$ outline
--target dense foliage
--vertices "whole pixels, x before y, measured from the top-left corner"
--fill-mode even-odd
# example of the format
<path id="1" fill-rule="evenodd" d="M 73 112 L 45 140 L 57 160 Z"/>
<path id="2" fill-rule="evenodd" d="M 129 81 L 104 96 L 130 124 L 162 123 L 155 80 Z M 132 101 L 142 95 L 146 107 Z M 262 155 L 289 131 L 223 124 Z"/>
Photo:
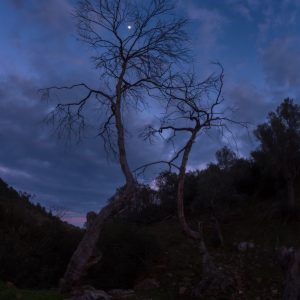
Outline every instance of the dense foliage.
<path id="1" fill-rule="evenodd" d="M 295 188 L 296 182 L 300 174 L 300 106 L 294 103 L 292 99 L 287 98 L 279 105 L 275 112 L 271 112 L 269 113 L 267 122 L 259 125 L 255 131 L 255 135 L 261 143 L 258 151 L 253 152 L 252 155 L 256 161 L 260 163 L 260 167 L 279 183 L 282 182 L 282 186 L 286 189 L 287 200 L 286 202 L 289 209 L 291 211 L 295 210 L 296 206 L 295 193 Z"/>

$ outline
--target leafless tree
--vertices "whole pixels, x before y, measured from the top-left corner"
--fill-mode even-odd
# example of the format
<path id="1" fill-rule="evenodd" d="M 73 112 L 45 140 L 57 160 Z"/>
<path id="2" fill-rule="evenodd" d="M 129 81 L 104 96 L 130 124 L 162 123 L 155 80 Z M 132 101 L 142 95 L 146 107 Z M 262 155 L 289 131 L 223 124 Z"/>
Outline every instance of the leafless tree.
<path id="1" fill-rule="evenodd" d="M 167 99 L 166 104 L 165 113 L 158 128 L 149 125 L 142 134 L 145 139 L 151 139 L 155 136 L 159 135 L 169 143 L 173 143 L 178 134 L 189 134 L 186 141 L 178 150 L 174 149 L 174 155 L 168 160 L 162 160 L 145 164 L 134 171 L 141 173 L 146 170 L 149 166 L 160 163 L 167 164 L 170 169 L 174 168 L 178 170 L 179 174 L 178 179 L 177 202 L 178 206 L 178 215 L 182 229 L 190 238 L 199 239 L 199 233 L 192 230 L 188 225 L 184 213 L 184 206 L 183 202 L 184 194 L 184 184 L 186 173 L 186 168 L 193 145 L 201 132 L 206 131 L 214 127 L 220 130 L 229 129 L 228 122 L 237 123 L 225 116 L 222 93 L 224 73 L 222 65 L 217 63 L 220 69 L 219 74 L 213 74 L 203 81 L 199 81 L 196 77 L 195 73 L 187 73 L 177 74 L 170 77 L 168 82 L 165 83 L 163 91 L 164 97 Z"/>
<path id="2" fill-rule="evenodd" d="M 159 163 L 163 163 L 168 165 L 170 169 L 176 168 L 178 172 L 177 205 L 178 218 L 182 229 L 186 236 L 198 242 L 199 247 L 202 254 L 203 262 L 203 270 L 206 280 L 205 285 L 213 279 L 215 283 L 218 277 L 223 283 L 226 281 L 225 287 L 233 282 L 218 271 L 211 259 L 204 242 L 202 231 L 202 225 L 199 225 L 199 230 L 192 229 L 186 220 L 184 208 L 184 185 L 186 174 L 186 170 L 190 154 L 193 146 L 201 132 L 215 128 L 221 130 L 230 130 L 229 123 L 234 123 L 240 125 L 246 126 L 246 123 L 236 122 L 226 116 L 226 109 L 223 104 L 224 100 L 222 94 L 224 74 L 222 64 L 216 63 L 220 70 L 217 74 L 213 74 L 203 81 L 199 81 L 194 73 L 184 73 L 171 76 L 168 82 L 166 82 L 163 91 L 166 102 L 165 114 L 159 127 L 155 128 L 151 126 L 147 127 L 143 134 L 145 139 L 151 139 L 156 136 L 159 135 L 169 142 L 173 143 L 177 135 L 182 134 L 187 135 L 185 143 L 177 150 L 174 147 L 174 154 L 171 159 L 148 163 L 138 168 L 136 172 L 143 172 L 150 166 Z M 202 281 L 201 287 L 204 283 Z"/>
<path id="3" fill-rule="evenodd" d="M 78 23 L 78 35 L 81 40 L 95 50 L 95 55 L 91 58 L 100 74 L 100 86 L 92 87 L 85 83 L 79 83 L 69 86 L 52 86 L 41 91 L 46 98 L 61 94 L 61 101 L 50 114 L 48 120 L 53 121 L 59 135 L 66 135 L 71 136 L 75 134 L 80 138 L 88 121 L 89 109 L 100 106 L 105 118 L 100 120 L 98 135 L 102 137 L 107 151 L 116 153 L 123 173 L 126 179 L 125 192 L 121 195 L 116 196 L 98 215 L 93 223 L 88 229 L 83 239 L 72 257 L 62 281 L 62 291 L 68 291 L 78 284 L 86 269 L 93 259 L 96 244 L 104 222 L 116 212 L 128 201 L 132 198 L 136 183 L 135 179 L 128 163 L 125 144 L 125 128 L 123 111 L 126 105 L 138 105 L 144 101 L 146 96 L 150 94 L 160 87 L 172 68 L 173 64 L 187 57 L 187 39 L 184 29 L 187 20 L 178 18 L 173 15 L 173 6 L 166 0 L 137 1 L 131 0 L 80 0 L 75 13 Z M 79 95 L 70 101 L 65 98 L 66 93 Z"/>

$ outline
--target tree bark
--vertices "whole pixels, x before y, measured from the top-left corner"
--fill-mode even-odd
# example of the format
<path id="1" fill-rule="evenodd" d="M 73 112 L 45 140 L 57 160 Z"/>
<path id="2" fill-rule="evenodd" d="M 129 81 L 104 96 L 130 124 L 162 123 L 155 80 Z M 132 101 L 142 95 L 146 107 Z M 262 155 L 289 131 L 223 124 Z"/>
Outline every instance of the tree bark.
<path id="1" fill-rule="evenodd" d="M 83 238 L 72 256 L 66 271 L 64 277 L 61 281 L 61 292 L 65 293 L 70 291 L 76 286 L 80 285 L 80 280 L 84 275 L 89 267 L 94 264 L 100 259 L 97 256 L 97 243 L 104 224 L 109 219 L 115 214 L 119 212 L 134 195 L 136 184 L 135 186 L 135 181 L 127 160 L 126 149 L 124 135 L 124 129 L 121 112 L 122 96 L 122 84 L 126 69 L 126 62 L 124 62 L 118 80 L 116 87 L 116 100 L 113 104 L 113 107 L 116 124 L 119 161 L 121 168 L 126 180 L 126 188 L 124 193 L 118 197 L 118 195 L 107 205 L 101 210 L 87 230 Z"/>
<path id="2" fill-rule="evenodd" d="M 126 184 L 130 186 L 134 184 L 135 181 L 127 160 L 125 141 L 124 134 L 124 129 L 121 110 L 122 108 L 122 84 L 125 74 L 127 66 L 126 60 L 122 65 L 122 69 L 120 74 L 118 80 L 116 87 L 116 95 L 115 112 L 115 116 L 117 135 L 117 140 L 119 156 L 119 161 L 121 168 L 122 171 L 126 179 Z"/>
<path id="3" fill-rule="evenodd" d="M 186 221 L 184 210 L 184 185 L 186 173 L 186 168 L 189 156 L 190 153 L 198 132 L 202 127 L 197 123 L 190 138 L 185 146 L 179 172 L 177 196 L 178 215 L 181 228 L 185 235 L 197 242 L 202 258 L 202 278 L 199 284 L 197 284 L 192 293 L 195 297 L 202 298 L 205 293 L 216 292 L 223 292 L 225 291 L 231 293 L 235 288 L 235 280 L 230 274 L 218 269 L 214 263 L 205 244 L 203 232 L 202 224 L 199 224 L 199 230 L 195 231 L 190 228 Z"/>
<path id="4" fill-rule="evenodd" d="M 108 219 L 112 217 L 120 211 L 126 204 L 130 199 L 134 197 L 135 190 L 135 186 L 128 186 L 123 194 L 119 195 L 116 195 L 112 201 L 102 209 L 86 232 L 83 238 L 79 244 L 76 250 L 73 254 L 71 258 L 64 276 L 61 280 L 60 284 L 60 288 L 62 293 L 67 293 L 71 291 L 74 287 L 80 286 L 80 280 L 85 274 L 88 268 L 92 265 L 98 261 L 98 257 L 95 257 L 95 251 L 98 240 L 101 232 L 105 223 Z"/>
<path id="5" fill-rule="evenodd" d="M 200 238 L 200 234 L 190 228 L 186 221 L 184 209 L 184 187 L 186 172 L 186 167 L 191 149 L 194 142 L 197 134 L 200 128 L 196 127 L 186 145 L 184 150 L 180 168 L 178 180 L 177 199 L 177 208 L 178 216 L 180 224 L 182 230 L 188 237 L 193 239 L 195 240 L 199 240 Z"/>

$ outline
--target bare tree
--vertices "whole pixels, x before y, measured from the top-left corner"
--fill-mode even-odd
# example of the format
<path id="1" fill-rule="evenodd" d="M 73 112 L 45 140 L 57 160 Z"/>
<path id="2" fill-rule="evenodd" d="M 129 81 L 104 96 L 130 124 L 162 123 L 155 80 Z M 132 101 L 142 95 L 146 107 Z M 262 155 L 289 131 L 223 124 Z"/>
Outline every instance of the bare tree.
<path id="1" fill-rule="evenodd" d="M 125 105 L 138 105 L 144 101 L 146 96 L 151 94 L 155 89 L 160 87 L 171 69 L 173 64 L 186 58 L 187 51 L 186 46 L 187 39 L 184 30 L 185 20 L 173 16 L 173 6 L 166 0 L 137 1 L 131 0 L 80 0 L 75 13 L 78 23 L 78 34 L 81 40 L 94 49 L 96 54 L 91 58 L 100 74 L 100 85 L 94 88 L 85 83 L 80 83 L 69 86 L 53 86 L 43 90 L 43 95 L 47 97 L 61 93 L 60 99 L 63 99 L 49 115 L 49 120 L 53 121 L 60 136 L 70 136 L 74 134 L 80 139 L 88 121 L 90 107 L 101 107 L 101 111 L 104 116 L 99 123 L 98 135 L 104 139 L 105 150 L 116 154 L 126 180 L 125 191 L 122 195 L 118 195 L 98 214 L 93 223 L 89 227 L 83 239 L 71 259 L 61 285 L 62 291 L 69 291 L 75 286 L 80 284 L 80 280 L 89 265 L 96 261 L 95 248 L 104 222 L 119 210 L 133 197 L 136 184 L 135 179 L 128 163 L 125 142 L 125 129 L 123 112 Z M 65 98 L 65 92 L 73 92 L 80 96 L 70 101 Z"/>
<path id="2" fill-rule="evenodd" d="M 170 169 L 174 168 L 178 169 L 177 208 L 178 216 L 181 228 L 187 237 L 197 241 L 203 258 L 203 270 L 205 282 L 200 283 L 197 293 L 202 292 L 202 287 L 221 283 L 227 286 L 232 284 L 231 278 L 220 273 L 214 264 L 205 245 L 202 230 L 202 223 L 199 227 L 199 230 L 192 229 L 186 220 L 184 206 L 184 186 L 188 161 L 194 144 L 201 132 L 209 130 L 214 127 L 222 131 L 225 129 L 230 130 L 228 126 L 228 122 L 246 126 L 246 124 L 234 121 L 224 115 L 226 110 L 223 105 L 223 98 L 222 93 L 224 73 L 222 65 L 217 63 L 220 69 L 220 72 L 213 74 L 203 81 L 199 81 L 194 73 L 188 73 L 178 74 L 170 77 L 169 81 L 165 84 L 163 92 L 164 96 L 167 100 L 165 114 L 161 121 L 160 127 L 156 128 L 149 126 L 143 134 L 145 139 L 150 139 L 159 134 L 169 142 L 173 143 L 178 134 L 188 134 L 186 141 L 178 150 L 174 149 L 174 154 L 170 160 L 163 160 L 146 164 L 138 168 L 136 172 L 143 172 L 150 166 L 159 163 L 164 163 L 168 165 Z"/>
<path id="3" fill-rule="evenodd" d="M 167 99 L 165 113 L 158 128 L 149 125 L 142 134 L 145 139 L 151 139 L 155 136 L 159 135 L 165 139 L 170 143 L 174 144 L 174 141 L 178 134 L 188 134 L 186 142 L 178 150 L 174 149 L 174 154 L 170 160 L 162 160 L 145 164 L 134 171 L 139 172 L 144 172 L 149 166 L 160 163 L 167 164 L 170 169 L 175 168 L 179 171 L 178 179 L 177 202 L 179 222 L 184 233 L 191 238 L 195 239 L 199 239 L 199 233 L 191 229 L 187 223 L 184 212 L 184 184 L 186 173 L 186 169 L 190 154 L 194 143 L 201 132 L 215 127 L 222 130 L 227 127 L 226 121 L 234 122 L 224 116 L 224 111 L 217 111 L 220 107 L 225 108 L 222 105 L 223 99 L 222 95 L 223 81 L 223 68 L 220 64 L 216 64 L 220 67 L 220 73 L 211 75 L 205 81 L 199 81 L 194 73 L 189 73 L 177 74 L 170 77 L 168 82 L 164 84 L 163 93 L 164 97 Z"/>

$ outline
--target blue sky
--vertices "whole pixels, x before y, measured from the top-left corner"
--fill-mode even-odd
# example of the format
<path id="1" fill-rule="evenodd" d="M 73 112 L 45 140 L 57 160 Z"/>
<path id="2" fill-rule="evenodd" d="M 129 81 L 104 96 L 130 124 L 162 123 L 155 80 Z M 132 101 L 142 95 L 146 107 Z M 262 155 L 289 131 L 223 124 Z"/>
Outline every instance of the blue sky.
<path id="1" fill-rule="evenodd" d="M 78 145 L 69 147 L 52 136 L 51 129 L 40 124 L 52 105 L 41 100 L 37 90 L 46 86 L 71 84 L 83 81 L 94 82 L 98 77 L 89 59 L 92 53 L 87 47 L 76 40 L 75 21 L 71 14 L 76 0 L 3 0 L 0 4 L 0 15 L 1 19 L 0 36 L 0 177 L 19 190 L 27 191 L 36 195 L 35 200 L 48 207 L 65 209 L 68 219 L 79 225 L 87 211 L 100 209 L 118 186 L 122 185 L 123 179 L 117 163 L 107 159 L 100 139 L 90 137 Z M 238 119 L 252 123 L 249 128 L 250 136 L 246 131 L 234 129 L 239 155 L 246 156 L 258 145 L 251 134 L 256 125 L 264 121 L 268 112 L 272 110 L 286 97 L 292 97 L 299 104 L 300 88 L 300 0 L 177 0 L 176 5 L 176 14 L 187 17 L 190 21 L 187 30 L 191 40 L 195 68 L 202 74 L 209 74 L 212 70 L 211 61 L 220 61 L 225 69 L 225 79 L 224 94 L 227 105 L 234 108 Z M 206 163 L 214 160 L 215 151 L 230 141 L 212 133 L 212 136 L 200 136 L 194 148 L 190 163 L 190 168 L 204 167 Z M 168 149 L 163 145 L 158 143 L 151 146 L 138 140 L 134 132 L 129 140 L 128 147 L 129 159 L 133 168 L 154 158 L 164 157 Z M 137 129 L 145 125 L 145 116 L 139 116 L 131 112 L 131 129 Z M 148 180 L 157 174 L 156 169 L 147 175 Z"/>

